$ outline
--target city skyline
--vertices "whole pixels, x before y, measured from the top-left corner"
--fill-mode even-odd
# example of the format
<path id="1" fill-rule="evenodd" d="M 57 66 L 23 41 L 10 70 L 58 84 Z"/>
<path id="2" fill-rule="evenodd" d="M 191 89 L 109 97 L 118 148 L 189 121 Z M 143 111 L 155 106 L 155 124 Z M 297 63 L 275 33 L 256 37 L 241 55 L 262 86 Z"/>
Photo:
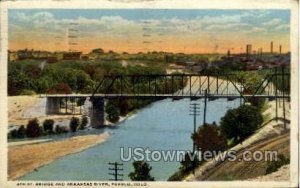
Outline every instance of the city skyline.
<path id="1" fill-rule="evenodd" d="M 9 50 L 29 49 L 53 51 L 63 51 L 76 50 L 86 53 L 96 48 L 101 48 L 106 51 L 111 50 L 118 52 L 127 52 L 132 53 L 152 51 L 161 51 L 177 53 L 181 52 L 186 53 L 225 53 L 229 50 L 233 53 L 240 53 L 246 51 L 245 44 L 252 44 L 252 50 L 255 51 L 262 48 L 264 52 L 270 51 L 270 42 L 274 40 L 274 52 L 279 51 L 279 45 L 282 45 L 282 53 L 289 52 L 290 10 L 176 10 L 154 9 L 136 9 L 120 10 L 116 9 L 88 10 L 52 10 L 48 9 L 26 10 L 16 10 L 9 10 L 8 18 L 9 20 Z"/>

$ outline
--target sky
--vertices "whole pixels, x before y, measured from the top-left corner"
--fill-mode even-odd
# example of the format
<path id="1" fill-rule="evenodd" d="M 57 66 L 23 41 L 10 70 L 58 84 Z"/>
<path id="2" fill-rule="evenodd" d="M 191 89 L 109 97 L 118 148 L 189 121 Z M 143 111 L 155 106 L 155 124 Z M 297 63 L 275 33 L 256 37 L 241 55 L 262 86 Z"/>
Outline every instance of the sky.
<path id="1" fill-rule="evenodd" d="M 270 51 L 270 42 L 274 41 L 274 51 L 278 51 L 280 44 L 283 52 L 288 52 L 290 44 L 290 10 L 226 10 L 200 9 L 196 10 L 172 9 L 58 9 L 10 9 L 8 13 L 9 49 L 16 50 L 25 48 L 38 50 L 57 51 L 82 51 L 86 53 L 96 48 L 101 48 L 106 51 L 111 50 L 118 52 L 127 52 L 131 53 L 151 51 L 161 51 L 177 53 L 226 53 L 228 49 L 233 53 L 245 52 L 246 44 L 252 44 L 252 49 L 255 50 L 262 47 L 264 52 Z"/>

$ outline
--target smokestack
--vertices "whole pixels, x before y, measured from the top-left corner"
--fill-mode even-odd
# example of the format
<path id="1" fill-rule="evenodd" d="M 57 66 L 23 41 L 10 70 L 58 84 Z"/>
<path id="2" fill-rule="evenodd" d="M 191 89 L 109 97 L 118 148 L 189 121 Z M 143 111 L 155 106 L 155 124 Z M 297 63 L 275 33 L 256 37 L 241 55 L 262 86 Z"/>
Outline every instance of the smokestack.
<path id="1" fill-rule="evenodd" d="M 283 53 L 282 52 L 282 45 L 280 45 L 279 48 L 279 54 Z"/>
<path id="2" fill-rule="evenodd" d="M 246 54 L 248 58 L 251 53 L 252 51 L 252 45 L 251 44 L 247 44 L 246 47 Z"/>
<path id="3" fill-rule="evenodd" d="M 273 53 L 273 40 L 271 43 L 270 49 L 271 47 L 270 51 L 272 55 Z"/>
<path id="4" fill-rule="evenodd" d="M 227 52 L 227 56 L 229 59 L 230 55 L 230 50 L 228 50 Z"/>

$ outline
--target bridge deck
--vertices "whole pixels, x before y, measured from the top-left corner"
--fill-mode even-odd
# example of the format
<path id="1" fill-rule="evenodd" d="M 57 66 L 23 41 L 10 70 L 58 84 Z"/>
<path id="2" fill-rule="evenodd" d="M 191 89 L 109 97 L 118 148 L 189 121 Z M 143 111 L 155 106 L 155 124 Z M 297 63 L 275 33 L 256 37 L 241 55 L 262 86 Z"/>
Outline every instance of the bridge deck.
<path id="1" fill-rule="evenodd" d="M 127 98 L 132 99 L 137 98 L 135 99 L 158 98 L 190 98 L 195 99 L 199 98 L 203 98 L 206 96 L 203 94 L 192 95 L 188 94 L 179 95 L 165 94 L 138 94 L 140 95 L 132 94 L 122 94 L 124 95 L 118 94 L 95 94 L 94 97 L 99 97 L 108 99 L 119 98 Z M 207 97 L 210 98 L 225 98 L 229 99 L 234 98 L 248 98 L 252 97 L 261 98 L 290 98 L 289 94 L 284 96 L 280 95 L 270 95 L 266 94 L 254 95 L 248 95 L 246 94 L 242 96 L 238 94 L 229 95 L 223 94 L 208 94 Z M 91 94 L 46 94 L 44 95 L 40 95 L 41 97 L 54 98 L 64 98 L 68 97 L 73 98 L 85 98 L 94 96 Z"/>

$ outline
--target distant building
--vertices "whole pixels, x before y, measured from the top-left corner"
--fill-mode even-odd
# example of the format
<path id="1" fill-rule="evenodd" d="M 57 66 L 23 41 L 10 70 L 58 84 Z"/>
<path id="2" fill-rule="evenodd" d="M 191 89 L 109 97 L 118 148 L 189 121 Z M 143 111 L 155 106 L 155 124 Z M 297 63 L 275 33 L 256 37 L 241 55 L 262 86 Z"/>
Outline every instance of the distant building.
<path id="1" fill-rule="evenodd" d="M 8 60 L 9 62 L 18 60 L 18 53 L 14 51 L 8 51 Z"/>
<path id="2" fill-rule="evenodd" d="M 279 54 L 283 53 L 282 52 L 282 45 L 280 45 L 279 48 Z"/>
<path id="3" fill-rule="evenodd" d="M 63 55 L 63 60 L 80 60 L 82 52 L 64 52 Z"/>
<path id="4" fill-rule="evenodd" d="M 270 52 L 272 55 L 273 51 L 273 40 L 270 45 Z"/>
<path id="5" fill-rule="evenodd" d="M 28 59 L 32 59 L 34 58 L 33 55 L 33 50 L 23 49 L 25 50 L 18 50 L 17 52 L 18 60 Z"/>
<path id="6" fill-rule="evenodd" d="M 104 50 L 100 48 L 96 48 L 98 49 L 93 49 L 92 52 L 93 53 L 103 54 L 104 52 Z"/>
<path id="7" fill-rule="evenodd" d="M 246 50 L 247 58 L 250 54 L 251 56 L 252 50 L 252 45 L 251 44 L 247 44 L 246 46 Z"/>

